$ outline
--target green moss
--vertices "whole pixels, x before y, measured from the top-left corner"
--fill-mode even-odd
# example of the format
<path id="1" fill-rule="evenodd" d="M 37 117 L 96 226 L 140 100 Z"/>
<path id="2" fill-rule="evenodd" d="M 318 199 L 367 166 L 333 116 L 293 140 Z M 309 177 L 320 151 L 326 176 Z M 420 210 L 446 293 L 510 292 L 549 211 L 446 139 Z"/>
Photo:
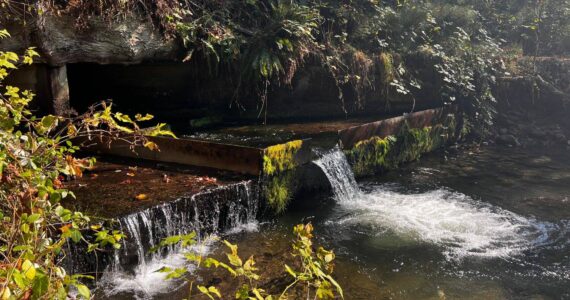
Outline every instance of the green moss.
<path id="1" fill-rule="evenodd" d="M 293 194 L 294 184 L 294 170 L 297 166 L 295 157 L 303 144 L 303 140 L 296 140 L 281 144 L 272 146 L 265 149 L 263 159 L 264 194 L 267 201 L 274 213 L 278 214 L 284 212 Z"/>
<path id="2" fill-rule="evenodd" d="M 396 140 L 395 136 L 390 136 L 385 138 L 373 137 L 370 139 L 358 142 L 352 149 L 345 152 L 347 157 L 353 168 L 355 175 L 360 176 L 369 174 L 372 170 L 379 169 L 388 169 L 388 163 L 387 156 Z"/>
<path id="3" fill-rule="evenodd" d="M 385 86 L 389 85 L 389 83 L 393 81 L 395 77 L 395 71 L 394 66 L 393 57 L 390 53 L 382 52 L 378 57 L 380 67 L 381 79 L 382 84 Z"/>
<path id="4" fill-rule="evenodd" d="M 356 176 L 365 176 L 396 168 L 401 164 L 419 159 L 422 154 L 433 151 L 438 148 L 444 145 L 453 138 L 456 124 L 454 116 L 450 116 L 445 120 L 444 125 L 439 124 L 432 127 L 416 128 L 410 128 L 406 123 L 397 135 L 383 138 L 379 137 L 373 137 L 367 140 L 358 142 L 352 149 L 345 151 L 347 158 L 351 164 Z"/>
<path id="5" fill-rule="evenodd" d="M 296 140 L 281 144 L 272 146 L 265 149 L 263 159 L 263 173 L 270 176 L 284 171 L 293 169 L 296 167 L 295 158 L 296 153 L 301 149 L 303 142 L 302 140 Z"/>
<path id="6" fill-rule="evenodd" d="M 265 196 L 267 200 L 269 205 L 275 214 L 279 214 L 284 212 L 292 196 L 292 180 L 293 176 L 290 174 L 281 174 L 283 175 L 271 177 L 266 183 L 264 191 L 265 191 Z"/>

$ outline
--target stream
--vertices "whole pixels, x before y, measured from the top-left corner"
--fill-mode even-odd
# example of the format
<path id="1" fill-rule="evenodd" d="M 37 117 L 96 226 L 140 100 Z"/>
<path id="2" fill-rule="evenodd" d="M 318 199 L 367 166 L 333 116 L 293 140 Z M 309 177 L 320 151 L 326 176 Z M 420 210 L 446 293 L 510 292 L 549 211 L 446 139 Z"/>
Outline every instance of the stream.
<path id="1" fill-rule="evenodd" d="M 307 209 L 298 208 L 275 220 L 228 233 L 225 237 L 239 245 L 241 255 L 266 256 L 266 260 L 274 262 L 280 258 L 274 254 L 288 251 L 293 224 L 311 221 L 315 227 L 316 243 L 337 253 L 335 276 L 344 289 L 347 299 L 570 299 L 570 152 L 551 149 L 529 150 L 489 147 L 480 149 L 431 154 L 396 171 L 356 182 L 341 151 L 330 151 L 315 163 L 323 170 L 333 187 L 332 199 L 299 199 L 319 204 L 317 208 Z M 182 299 L 184 294 L 177 286 L 171 286 L 169 291 L 162 294 L 147 294 L 137 298 L 160 299 Z M 124 296 L 116 299 L 130 299 Z"/>

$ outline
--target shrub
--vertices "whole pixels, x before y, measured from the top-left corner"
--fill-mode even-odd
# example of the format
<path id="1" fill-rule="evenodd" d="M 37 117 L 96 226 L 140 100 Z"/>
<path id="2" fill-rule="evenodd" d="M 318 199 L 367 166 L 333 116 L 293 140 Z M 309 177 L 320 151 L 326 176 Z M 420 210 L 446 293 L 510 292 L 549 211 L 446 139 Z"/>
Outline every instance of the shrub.
<path id="1" fill-rule="evenodd" d="M 64 208 L 60 203 L 63 198 L 74 197 L 73 193 L 64 189 L 62 183 L 63 178 L 81 177 L 83 169 L 93 166 L 94 159 L 74 157 L 79 147 L 72 144 L 73 139 L 81 137 L 89 139 L 104 137 L 128 140 L 133 146 L 141 145 L 155 150 L 156 146 L 145 138 L 137 122 L 152 119 L 150 115 L 137 115 L 134 122 L 128 115 L 112 112 L 110 104 L 103 103 L 93 107 L 85 114 L 75 117 L 48 116 L 35 117 L 28 107 L 34 96 L 32 92 L 12 86 L 2 86 L 3 80 L 21 64 L 32 64 L 37 53 L 30 47 L 22 57 L 12 52 L 0 51 L 0 86 L 3 90 L 0 97 L 0 299 L 65 299 L 73 286 L 83 298 L 90 299 L 89 290 L 81 281 L 92 277 L 76 274 L 67 274 L 61 266 L 62 250 L 69 241 L 88 243 L 88 251 L 94 251 L 109 245 L 118 248 L 123 235 L 119 232 L 106 230 L 82 213 Z M 149 130 L 147 134 L 172 134 L 162 124 Z M 94 233 L 94 242 L 89 242 L 82 236 L 85 229 Z M 9 38 L 9 33 L 5 30 L 0 30 L 0 38 Z"/>

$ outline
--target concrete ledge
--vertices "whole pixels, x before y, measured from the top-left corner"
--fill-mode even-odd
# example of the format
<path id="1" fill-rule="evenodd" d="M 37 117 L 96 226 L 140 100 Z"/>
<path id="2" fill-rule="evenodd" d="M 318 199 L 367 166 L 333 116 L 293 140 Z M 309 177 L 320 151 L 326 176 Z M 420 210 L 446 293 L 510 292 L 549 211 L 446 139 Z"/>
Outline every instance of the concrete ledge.
<path id="1" fill-rule="evenodd" d="M 262 163 L 263 149 L 243 146 L 202 141 L 187 139 L 177 139 L 162 137 L 149 137 L 150 140 L 159 146 L 160 151 L 152 151 L 143 147 L 138 147 L 131 149 L 130 145 L 124 142 L 118 141 L 114 141 L 109 145 L 109 141 L 101 143 L 97 142 L 86 147 L 87 151 L 124 157 L 139 158 L 154 161 L 165 162 L 227 170 L 245 174 L 256 175 L 260 175 L 262 168 Z"/>
<path id="2" fill-rule="evenodd" d="M 421 128 L 443 123 L 444 120 L 448 115 L 457 111 L 457 106 L 453 106 L 445 108 L 430 109 L 408 114 L 401 116 L 378 121 L 352 127 L 342 130 L 338 132 L 341 148 L 345 150 L 350 149 L 357 143 L 360 141 L 369 139 L 375 136 L 383 138 L 391 135 L 395 135 L 400 132 L 401 128 L 406 122 L 410 128 Z"/>

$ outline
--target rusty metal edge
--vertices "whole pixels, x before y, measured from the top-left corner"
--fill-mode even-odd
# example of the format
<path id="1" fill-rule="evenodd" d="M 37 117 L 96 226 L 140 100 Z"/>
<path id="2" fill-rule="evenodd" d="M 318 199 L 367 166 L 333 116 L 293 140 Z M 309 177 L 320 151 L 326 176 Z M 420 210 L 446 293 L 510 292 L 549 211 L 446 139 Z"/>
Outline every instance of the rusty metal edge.
<path id="1" fill-rule="evenodd" d="M 225 144 L 189 139 L 176 139 L 168 137 L 148 137 L 149 140 L 157 144 L 160 150 L 158 151 L 152 151 L 139 145 L 132 150 L 131 145 L 123 141 L 112 141 L 109 145 L 109 139 L 106 138 L 89 141 L 91 144 L 87 145 L 84 150 L 91 153 L 104 154 L 163 162 L 175 163 L 194 166 L 205 167 L 252 175 L 260 175 L 262 167 L 263 149 L 251 147 Z M 86 144 L 87 140 L 80 141 L 80 143 Z"/>
<path id="2" fill-rule="evenodd" d="M 345 150 L 350 149 L 357 143 L 360 141 L 369 139 L 376 136 L 382 138 L 397 134 L 406 121 L 411 128 L 422 128 L 427 126 L 431 126 L 442 123 L 447 115 L 457 113 L 457 107 L 453 104 L 453 106 L 425 110 L 401 116 L 355 126 L 338 131 L 341 148 Z"/>

